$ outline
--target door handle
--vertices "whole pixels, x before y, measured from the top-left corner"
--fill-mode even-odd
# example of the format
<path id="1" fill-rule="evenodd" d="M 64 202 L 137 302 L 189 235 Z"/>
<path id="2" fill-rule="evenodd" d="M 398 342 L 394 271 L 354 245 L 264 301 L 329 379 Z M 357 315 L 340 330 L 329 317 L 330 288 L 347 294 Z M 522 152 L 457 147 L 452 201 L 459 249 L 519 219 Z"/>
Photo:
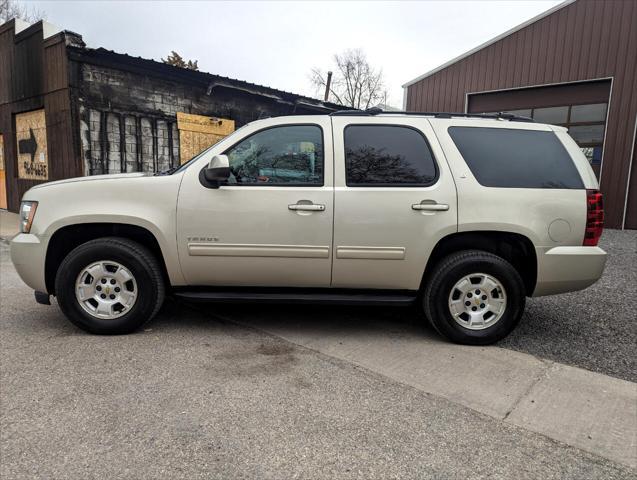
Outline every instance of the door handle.
<path id="1" fill-rule="evenodd" d="M 298 203 L 296 204 L 292 204 L 288 205 L 288 209 L 294 211 L 325 211 L 325 205 L 319 204 L 304 204 Z"/>
<path id="2" fill-rule="evenodd" d="M 422 202 L 417 204 L 412 204 L 411 209 L 419 211 L 449 211 L 449 204 L 440 204 L 433 201 L 428 201 L 426 200 Z"/>

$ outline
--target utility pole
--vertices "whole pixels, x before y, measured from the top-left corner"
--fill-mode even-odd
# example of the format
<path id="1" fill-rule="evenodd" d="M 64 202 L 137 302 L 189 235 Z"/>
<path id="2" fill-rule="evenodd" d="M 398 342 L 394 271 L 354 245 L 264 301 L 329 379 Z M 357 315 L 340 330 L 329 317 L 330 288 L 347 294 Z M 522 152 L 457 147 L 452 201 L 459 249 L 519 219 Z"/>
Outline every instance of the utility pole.
<path id="1" fill-rule="evenodd" d="M 328 101 L 331 83 L 332 75 L 332 71 L 328 71 L 327 76 L 326 87 L 324 97 L 324 101 L 326 102 Z"/>

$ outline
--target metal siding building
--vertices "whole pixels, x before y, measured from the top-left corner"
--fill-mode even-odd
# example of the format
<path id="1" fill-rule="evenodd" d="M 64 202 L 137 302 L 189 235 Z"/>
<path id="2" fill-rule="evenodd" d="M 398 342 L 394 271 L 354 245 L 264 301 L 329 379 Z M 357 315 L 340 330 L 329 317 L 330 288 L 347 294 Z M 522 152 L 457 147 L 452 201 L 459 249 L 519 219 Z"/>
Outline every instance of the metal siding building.
<path id="1" fill-rule="evenodd" d="M 637 169 L 635 165 L 635 134 L 637 127 L 637 2 L 633 0 L 569 0 L 445 64 L 405 84 L 405 109 L 412 111 L 484 112 L 514 111 L 537 115 L 538 121 L 567 125 L 571 134 L 589 154 L 605 197 L 607 227 L 637 229 Z M 578 123 L 580 112 L 605 105 L 604 118 Z M 557 121 L 547 121 L 555 112 L 561 114 Z"/>

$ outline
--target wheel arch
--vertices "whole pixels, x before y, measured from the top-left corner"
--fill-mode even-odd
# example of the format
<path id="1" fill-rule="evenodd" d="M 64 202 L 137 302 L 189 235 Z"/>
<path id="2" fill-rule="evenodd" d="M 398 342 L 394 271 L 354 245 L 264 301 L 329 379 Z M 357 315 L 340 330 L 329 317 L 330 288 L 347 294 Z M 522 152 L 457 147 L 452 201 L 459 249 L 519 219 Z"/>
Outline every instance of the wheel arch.
<path id="1" fill-rule="evenodd" d="M 149 249 L 159 262 L 166 286 L 171 286 L 170 278 L 163 251 L 157 238 L 150 230 L 138 225 L 122 223 L 79 223 L 64 226 L 56 230 L 51 236 L 48 243 L 45 260 L 45 282 L 47 293 L 55 295 L 55 277 L 58 269 L 63 260 L 73 249 L 82 244 L 98 238 L 115 236 L 129 239 L 137 242 Z"/>
<path id="2" fill-rule="evenodd" d="M 518 233 L 499 231 L 470 231 L 468 232 L 459 232 L 448 235 L 439 240 L 432 251 L 427 262 L 422 278 L 421 289 L 426 285 L 436 265 L 444 258 L 453 253 L 464 250 L 482 250 L 499 256 L 511 263 L 523 279 L 526 295 L 529 296 L 533 293 L 537 279 L 537 261 L 535 249 L 532 241 L 527 237 Z"/>

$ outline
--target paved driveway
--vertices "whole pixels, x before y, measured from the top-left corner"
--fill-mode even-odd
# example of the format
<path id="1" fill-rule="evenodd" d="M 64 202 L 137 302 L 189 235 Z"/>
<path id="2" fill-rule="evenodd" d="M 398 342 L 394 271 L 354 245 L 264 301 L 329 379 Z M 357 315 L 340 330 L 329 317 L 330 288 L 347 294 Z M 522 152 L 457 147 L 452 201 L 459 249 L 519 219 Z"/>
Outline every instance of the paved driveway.
<path id="1" fill-rule="evenodd" d="M 533 416 L 533 405 L 546 400 L 542 388 L 511 403 L 519 412 L 517 420 L 508 410 L 506 395 L 526 379 L 523 365 L 552 368 L 530 383 L 532 390 L 565 367 L 501 348 L 467 349 L 443 343 L 406 313 L 390 309 L 355 309 L 227 306 L 198 309 L 171 300 L 146 330 L 132 336 L 102 337 L 86 335 L 67 322 L 57 308 L 34 304 L 30 290 L 20 282 L 9 261 L 6 246 L 0 242 L 0 478 L 542 478 L 636 478 L 630 455 L 614 461 L 599 449 L 569 446 L 570 440 L 556 441 L 552 433 L 538 434 L 525 421 Z M 460 375 L 470 367 L 479 375 L 480 359 L 494 359 L 503 366 L 490 377 L 505 393 L 482 409 L 470 392 L 447 391 L 452 384 L 434 362 L 441 358 Z M 629 412 L 635 385 L 575 369 L 585 377 L 575 388 L 593 379 L 624 390 L 624 397 L 612 397 L 605 407 L 610 419 L 627 418 L 622 427 L 610 433 L 620 445 L 634 445 L 635 412 Z M 398 362 L 392 351 L 424 355 L 440 353 L 417 365 Z M 387 358 L 386 365 L 364 364 L 365 354 L 372 349 L 371 359 Z M 555 338 L 548 352 L 566 360 Z M 516 349 L 532 351 L 534 343 L 513 343 Z M 543 336 L 544 328 L 531 329 L 532 339 Z M 299 328 L 275 331 L 282 324 Z M 601 441 L 594 432 L 590 444 Z"/>

